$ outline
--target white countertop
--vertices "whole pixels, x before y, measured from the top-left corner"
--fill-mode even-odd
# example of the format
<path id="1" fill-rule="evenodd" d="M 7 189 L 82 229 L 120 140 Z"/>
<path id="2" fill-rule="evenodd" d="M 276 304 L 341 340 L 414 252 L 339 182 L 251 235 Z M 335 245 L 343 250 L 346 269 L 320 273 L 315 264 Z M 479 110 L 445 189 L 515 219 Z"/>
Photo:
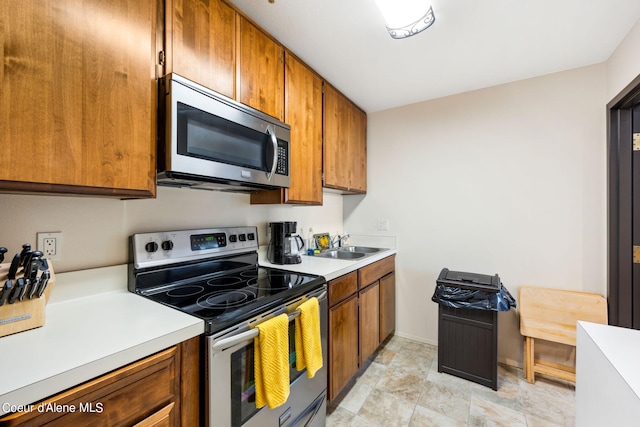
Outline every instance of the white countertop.
<path id="1" fill-rule="evenodd" d="M 266 258 L 266 247 L 261 247 L 259 251 L 259 265 L 264 266 L 292 271 L 319 275 L 324 276 L 327 281 L 331 280 L 356 270 L 374 262 L 390 256 L 397 253 L 397 249 L 387 249 L 377 253 L 362 258 L 357 260 L 345 260 L 303 255 L 301 264 L 294 264 L 280 265 L 270 263 Z"/>
<path id="2" fill-rule="evenodd" d="M 640 398 L 640 370 L 638 367 L 638 360 L 640 353 L 640 331 L 632 329 L 580 321 L 579 324 L 590 337 L 635 394 Z"/>
<path id="3" fill-rule="evenodd" d="M 131 293 L 127 289 L 127 265 L 67 273 L 56 274 L 56 282 L 46 309 L 46 323 L 42 327 L 0 338 L 0 366 L 4 367 L 0 380 L 0 415 L 7 413 L 8 405 L 30 404 L 152 354 L 204 333 L 204 324 L 202 320 Z"/>
<path id="4" fill-rule="evenodd" d="M 0 338 L 0 366 L 4 367 L 0 382 L 0 416 L 8 412 L 8 405 L 24 405 L 33 403 L 201 334 L 204 332 L 204 322 L 197 318 L 131 293 L 127 289 L 127 265 L 56 274 L 56 282 L 46 309 L 46 321 L 43 327 Z M 301 264 L 279 265 L 269 263 L 266 259 L 266 246 L 259 249 L 259 264 L 264 266 L 324 276 L 326 280 L 331 280 L 396 253 L 396 249 L 388 249 L 356 261 L 304 256 Z"/>

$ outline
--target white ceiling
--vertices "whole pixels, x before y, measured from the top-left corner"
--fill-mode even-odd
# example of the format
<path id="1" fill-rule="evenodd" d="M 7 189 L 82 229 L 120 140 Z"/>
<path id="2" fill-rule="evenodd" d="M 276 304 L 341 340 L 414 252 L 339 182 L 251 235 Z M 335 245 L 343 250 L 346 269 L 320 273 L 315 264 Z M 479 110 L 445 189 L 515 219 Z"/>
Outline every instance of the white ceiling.
<path id="1" fill-rule="evenodd" d="M 432 27 L 417 35 L 403 40 L 394 40 L 389 36 L 374 0 L 277 0 L 272 4 L 267 0 L 229 0 L 367 112 L 376 111 L 606 61 L 627 33 L 640 18 L 640 0 L 431 0 L 436 20 Z"/>

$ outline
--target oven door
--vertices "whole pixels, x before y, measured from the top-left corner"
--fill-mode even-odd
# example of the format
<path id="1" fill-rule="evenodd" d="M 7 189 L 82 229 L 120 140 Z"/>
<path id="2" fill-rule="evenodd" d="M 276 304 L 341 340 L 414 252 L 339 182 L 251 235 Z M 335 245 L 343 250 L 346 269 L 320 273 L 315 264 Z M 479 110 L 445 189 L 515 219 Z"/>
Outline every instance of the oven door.
<path id="1" fill-rule="evenodd" d="M 325 425 L 327 373 L 326 367 L 320 368 L 313 378 L 308 378 L 305 370 L 297 371 L 295 367 L 295 323 L 290 315 L 289 331 L 290 393 L 288 401 L 283 405 L 272 410 L 267 407 L 257 409 L 255 403 L 254 372 L 254 348 L 253 341 L 255 329 L 233 332 L 217 338 L 207 337 L 208 378 L 207 383 L 207 416 L 210 426 L 250 427 L 277 426 L 321 426 Z M 317 296 L 320 304 L 320 322 L 324 365 L 327 365 L 327 311 L 326 286 L 319 291 L 313 291 L 306 297 Z M 287 307 L 294 307 L 300 304 L 304 297 L 299 297 L 287 303 Z M 281 308 L 275 312 L 264 315 L 265 319 L 273 315 L 285 311 Z M 291 308 L 286 311 L 290 313 L 295 310 Z"/>
<path id="2" fill-rule="evenodd" d="M 168 75 L 164 84 L 169 88 L 164 101 L 166 106 L 165 117 L 167 128 L 163 139 L 165 154 L 164 168 L 168 174 L 178 175 L 185 174 L 204 179 L 225 180 L 232 182 L 245 182 L 272 187 L 289 187 L 289 145 L 290 129 L 288 125 L 266 114 L 222 96 L 177 75 Z"/>

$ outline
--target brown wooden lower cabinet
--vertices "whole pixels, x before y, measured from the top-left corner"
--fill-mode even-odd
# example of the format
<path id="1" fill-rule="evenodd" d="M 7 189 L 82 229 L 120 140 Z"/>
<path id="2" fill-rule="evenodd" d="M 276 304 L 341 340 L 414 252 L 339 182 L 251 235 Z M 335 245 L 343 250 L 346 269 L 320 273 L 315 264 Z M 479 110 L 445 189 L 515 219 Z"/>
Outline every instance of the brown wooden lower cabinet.
<path id="1" fill-rule="evenodd" d="M 358 270 L 330 281 L 328 285 L 329 322 L 328 345 L 329 355 L 328 382 L 329 403 L 333 400 L 345 389 L 382 342 L 395 332 L 395 255 L 373 263 Z"/>
<path id="2" fill-rule="evenodd" d="M 330 332 L 329 355 L 329 364 L 330 368 L 329 379 L 329 399 L 334 398 L 347 384 L 356 373 L 359 365 L 358 352 L 358 301 L 357 294 L 353 296 L 334 307 L 329 308 L 329 328 Z"/>
<path id="3" fill-rule="evenodd" d="M 58 394 L 47 399 L 33 404 L 33 411 L 10 414 L 0 419 L 0 426 L 135 426 L 162 426 L 199 425 L 199 373 L 194 374 L 193 370 L 194 366 L 199 366 L 199 336 L 123 367 Z"/>
<path id="4" fill-rule="evenodd" d="M 380 323 L 379 328 L 380 338 L 380 342 L 383 342 L 384 340 L 395 332 L 396 303 L 395 290 L 395 273 L 392 272 L 380 279 Z"/>
<path id="5" fill-rule="evenodd" d="M 378 347 L 380 343 L 379 336 L 379 316 L 380 312 L 379 307 L 380 296 L 379 291 L 379 283 L 377 281 L 359 292 L 359 342 L 360 354 L 359 361 L 361 365 L 371 356 Z"/>

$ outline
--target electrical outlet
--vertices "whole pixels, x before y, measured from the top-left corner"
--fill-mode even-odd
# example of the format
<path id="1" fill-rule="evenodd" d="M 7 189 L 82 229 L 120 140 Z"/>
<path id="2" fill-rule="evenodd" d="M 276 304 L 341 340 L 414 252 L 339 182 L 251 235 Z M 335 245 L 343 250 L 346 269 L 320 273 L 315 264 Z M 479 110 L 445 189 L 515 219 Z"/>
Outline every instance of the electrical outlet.
<path id="1" fill-rule="evenodd" d="M 38 232 L 37 235 L 37 250 L 43 252 L 43 257 L 52 260 L 60 260 L 62 257 L 62 232 Z"/>

